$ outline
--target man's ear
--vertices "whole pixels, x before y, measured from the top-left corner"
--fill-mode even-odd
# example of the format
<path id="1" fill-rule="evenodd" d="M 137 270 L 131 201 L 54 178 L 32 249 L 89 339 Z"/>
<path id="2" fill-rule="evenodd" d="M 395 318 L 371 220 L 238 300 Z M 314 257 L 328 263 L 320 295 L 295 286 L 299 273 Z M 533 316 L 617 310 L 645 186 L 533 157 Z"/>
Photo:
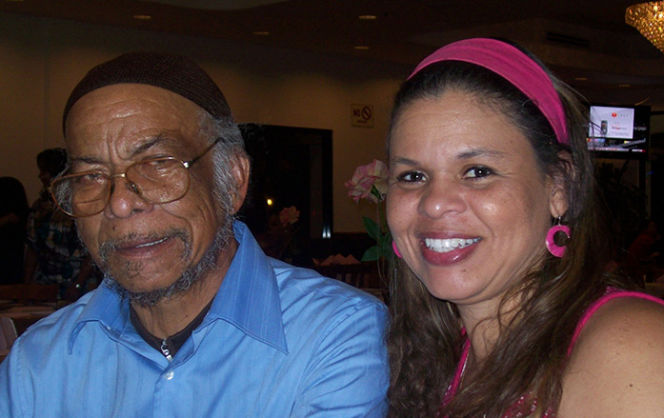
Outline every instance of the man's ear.
<path id="1" fill-rule="evenodd" d="M 235 193 L 233 197 L 233 215 L 239 211 L 246 197 L 249 183 L 250 171 L 250 163 L 248 157 L 243 154 L 242 155 L 238 155 L 234 158 L 234 162 L 232 170 L 232 174 L 236 184 Z"/>
<path id="2" fill-rule="evenodd" d="M 559 156 L 564 162 L 561 168 L 548 178 L 550 191 L 549 196 L 549 204 L 551 216 L 554 218 L 563 217 L 569 208 L 569 197 L 567 185 L 569 181 L 574 181 L 575 177 L 574 168 L 570 154 L 565 151 L 560 151 Z"/>

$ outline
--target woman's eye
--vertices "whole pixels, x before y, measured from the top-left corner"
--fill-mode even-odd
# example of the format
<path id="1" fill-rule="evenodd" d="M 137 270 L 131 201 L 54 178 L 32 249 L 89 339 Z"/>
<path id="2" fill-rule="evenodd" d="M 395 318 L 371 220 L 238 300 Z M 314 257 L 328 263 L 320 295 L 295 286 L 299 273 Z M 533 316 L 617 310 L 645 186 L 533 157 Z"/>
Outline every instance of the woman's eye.
<path id="1" fill-rule="evenodd" d="M 479 178 L 486 177 L 494 173 L 493 172 L 493 171 L 487 167 L 481 166 L 476 166 L 478 167 L 473 167 L 467 170 L 465 173 L 464 177 L 469 178 Z"/>
<path id="2" fill-rule="evenodd" d="M 425 180 L 425 177 L 423 173 L 414 171 L 411 171 L 400 174 L 397 178 L 397 181 L 407 183 L 413 183 L 420 182 Z"/>

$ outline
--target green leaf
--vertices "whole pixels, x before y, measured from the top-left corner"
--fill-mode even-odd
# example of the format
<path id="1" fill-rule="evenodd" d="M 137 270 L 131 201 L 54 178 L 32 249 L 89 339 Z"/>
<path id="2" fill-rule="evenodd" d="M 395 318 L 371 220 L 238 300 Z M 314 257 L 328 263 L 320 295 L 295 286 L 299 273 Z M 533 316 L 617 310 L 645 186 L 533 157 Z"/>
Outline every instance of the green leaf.
<path id="1" fill-rule="evenodd" d="M 371 189 L 370 192 L 377 200 L 379 202 L 383 200 L 383 196 L 382 195 L 375 185 L 376 184 L 373 184 Z"/>
<path id="2" fill-rule="evenodd" d="M 380 234 L 380 229 L 377 223 L 372 219 L 367 217 L 363 217 L 363 222 L 368 234 L 370 237 L 378 242 L 380 240 L 381 232 Z"/>
<path id="3" fill-rule="evenodd" d="M 391 245 L 392 239 L 391 235 L 388 231 L 380 236 L 380 240 L 379 238 L 378 243 L 381 247 L 390 247 Z"/>
<path id="4" fill-rule="evenodd" d="M 361 261 L 365 262 L 366 261 L 374 261 L 378 260 L 379 256 L 379 249 L 377 245 L 376 245 L 367 249 L 364 253 L 361 259 Z"/>
<path id="5" fill-rule="evenodd" d="M 382 244 L 382 256 L 386 258 L 384 259 L 390 260 L 395 255 L 393 250 L 392 245 L 393 240 L 391 234 L 388 229 L 388 231 L 385 235 L 385 239 L 383 243 Z"/>

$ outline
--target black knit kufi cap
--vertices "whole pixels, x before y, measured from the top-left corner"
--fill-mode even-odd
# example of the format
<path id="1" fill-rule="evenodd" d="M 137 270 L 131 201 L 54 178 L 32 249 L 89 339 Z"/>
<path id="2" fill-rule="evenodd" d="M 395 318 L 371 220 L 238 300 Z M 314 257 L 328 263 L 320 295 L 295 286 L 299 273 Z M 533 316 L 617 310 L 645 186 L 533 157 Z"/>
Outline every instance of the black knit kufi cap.
<path id="1" fill-rule="evenodd" d="M 73 90 L 65 106 L 63 116 L 63 132 L 68 114 L 72 107 L 81 97 L 90 92 L 105 86 L 123 83 L 133 83 L 146 84 L 166 89 L 185 97 L 203 108 L 215 118 L 230 117 L 231 113 L 230 108 L 223 94 L 219 88 L 206 72 L 190 59 L 182 56 L 148 52 L 131 52 L 120 56 L 97 66 L 89 71 Z"/>

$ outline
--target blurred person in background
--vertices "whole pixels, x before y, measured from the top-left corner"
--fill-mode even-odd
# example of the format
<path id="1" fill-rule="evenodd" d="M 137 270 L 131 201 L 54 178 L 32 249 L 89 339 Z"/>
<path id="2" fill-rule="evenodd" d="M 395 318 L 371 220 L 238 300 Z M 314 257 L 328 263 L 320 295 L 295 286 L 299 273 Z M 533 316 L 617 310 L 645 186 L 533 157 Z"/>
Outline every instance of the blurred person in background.
<path id="1" fill-rule="evenodd" d="M 25 226 L 29 208 L 24 187 L 20 181 L 13 177 L 0 177 L 0 284 L 12 284 L 21 282 L 23 277 L 23 262 L 25 242 Z"/>
<path id="2" fill-rule="evenodd" d="M 48 189 L 52 180 L 66 168 L 67 154 L 65 148 L 52 148 L 41 151 L 36 158 L 42 188 L 38 198 L 31 206 L 27 222 L 27 244 L 25 256 L 24 279 L 25 283 L 52 284 L 59 284 L 59 299 L 73 301 L 90 288 L 94 288 L 98 280 L 97 271 L 93 265 L 89 256 L 78 237 L 74 219 L 59 210 L 51 198 Z"/>

